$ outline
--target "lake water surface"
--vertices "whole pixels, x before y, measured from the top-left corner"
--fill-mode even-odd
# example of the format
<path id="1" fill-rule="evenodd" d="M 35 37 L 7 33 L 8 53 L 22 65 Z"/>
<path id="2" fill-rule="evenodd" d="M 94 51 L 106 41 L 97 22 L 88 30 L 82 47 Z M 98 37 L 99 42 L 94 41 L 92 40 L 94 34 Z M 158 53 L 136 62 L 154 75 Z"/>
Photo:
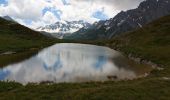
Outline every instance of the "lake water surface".
<path id="1" fill-rule="evenodd" d="M 24 61 L 14 64 L 6 66 L 1 69 L 0 70 L 0 80 L 7 81 L 15 81 L 24 84 L 30 83 L 51 82 L 59 83 L 64 82 L 77 82 L 98 81 L 117 80 L 132 79 L 137 78 L 138 76 L 143 74 L 147 72 L 139 71 L 132 63 L 132 65 L 127 62 L 129 61 L 118 52 L 109 48 L 105 47 L 98 46 L 92 45 L 79 44 L 67 43 L 60 43 L 62 44 L 57 44 L 41 51 L 36 55 Z"/>

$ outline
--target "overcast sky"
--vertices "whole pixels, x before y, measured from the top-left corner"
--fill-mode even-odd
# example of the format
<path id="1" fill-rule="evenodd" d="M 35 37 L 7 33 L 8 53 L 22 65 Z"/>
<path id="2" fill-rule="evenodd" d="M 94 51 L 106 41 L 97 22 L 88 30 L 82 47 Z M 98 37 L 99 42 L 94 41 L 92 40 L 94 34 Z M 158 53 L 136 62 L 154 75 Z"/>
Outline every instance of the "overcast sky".
<path id="1" fill-rule="evenodd" d="M 104 20 L 113 17 L 119 12 L 122 10 L 132 9 L 137 7 L 141 1 L 145 1 L 143 0 L 0 0 L 0 16 L 10 15 L 8 16 L 10 16 L 22 24 L 34 28 L 44 25 L 49 24 L 51 24 L 57 21 L 68 20 L 66 21 L 80 20 L 84 20 L 92 23 L 92 22 L 100 20 Z"/>

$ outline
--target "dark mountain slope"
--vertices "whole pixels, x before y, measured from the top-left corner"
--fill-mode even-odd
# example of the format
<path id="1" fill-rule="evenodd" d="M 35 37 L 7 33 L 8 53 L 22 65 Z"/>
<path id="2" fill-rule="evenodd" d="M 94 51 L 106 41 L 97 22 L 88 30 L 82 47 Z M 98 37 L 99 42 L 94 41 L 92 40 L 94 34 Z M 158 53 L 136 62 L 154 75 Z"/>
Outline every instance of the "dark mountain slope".
<path id="1" fill-rule="evenodd" d="M 49 84 L 50 83 L 34 84 L 30 84 L 23 86 L 20 84 L 12 82 L 0 82 L 0 91 L 1 99 L 7 100 L 11 100 L 11 98 L 22 99 L 22 100 L 30 98 L 30 99 L 34 98 L 37 100 L 42 100 L 42 98 L 55 99 L 57 98 L 63 100 L 67 99 L 67 98 L 75 100 L 80 100 L 78 99 L 87 100 L 92 99 L 97 100 L 101 99 L 102 100 L 155 100 L 169 100 L 170 96 L 169 94 L 170 88 L 170 50 L 170 16 L 166 16 L 147 25 L 142 28 L 137 30 L 133 32 L 123 34 L 120 36 L 112 38 L 110 41 L 100 41 L 93 44 L 101 43 L 110 47 L 118 49 L 127 54 L 131 54 L 134 56 L 143 58 L 147 60 L 150 60 L 156 63 L 163 65 L 164 70 L 156 69 L 152 71 L 148 77 L 133 80 L 117 81 L 99 82 L 77 83 Z"/>
<path id="2" fill-rule="evenodd" d="M 95 27 L 91 29 L 84 30 L 84 32 L 79 31 L 68 37 L 65 38 L 72 39 L 83 39 L 87 40 L 92 39 L 90 40 L 97 39 L 101 39 L 105 38 L 106 39 L 110 39 L 114 36 L 119 35 L 122 33 L 135 30 L 136 29 L 142 27 L 148 23 L 159 18 L 170 14 L 170 0 L 144 0 L 138 7 L 138 8 L 126 11 L 125 12 L 123 11 L 117 14 L 115 17 L 105 21 L 101 23 L 101 22 L 95 24 Z"/>
<path id="3" fill-rule="evenodd" d="M 52 39 L 47 37 L 38 32 L 32 30 L 15 22 L 6 20 L 2 18 L 0 18 L 0 53 L 10 51 L 15 51 L 27 49 L 31 48 L 42 47 L 45 45 L 46 45 L 52 42 L 54 40 Z"/>
<path id="4" fill-rule="evenodd" d="M 117 37 L 112 38 L 109 42 L 107 42 L 105 43 L 112 47 L 120 50 L 126 53 L 127 54 L 131 54 L 136 57 L 140 57 L 145 59 L 150 60 L 154 62 L 162 65 L 169 66 L 169 73 L 170 71 L 170 32 L 170 16 L 166 16 L 149 24 L 142 28 L 132 32 L 123 34 Z"/>
<path id="5" fill-rule="evenodd" d="M 36 54 L 37 51 L 43 48 L 51 45 L 57 42 L 59 42 L 59 40 L 53 38 L 49 38 L 45 36 L 38 32 L 32 30 L 13 21 L 9 21 L 4 19 L 5 18 L 0 18 L 0 67 L 2 67 L 9 64 L 19 62 L 17 61 L 21 61 L 27 58 L 33 56 L 31 55 Z"/>
<path id="6" fill-rule="evenodd" d="M 2 18 L 8 21 L 12 21 L 15 22 L 11 17 L 7 16 L 3 16 Z"/>

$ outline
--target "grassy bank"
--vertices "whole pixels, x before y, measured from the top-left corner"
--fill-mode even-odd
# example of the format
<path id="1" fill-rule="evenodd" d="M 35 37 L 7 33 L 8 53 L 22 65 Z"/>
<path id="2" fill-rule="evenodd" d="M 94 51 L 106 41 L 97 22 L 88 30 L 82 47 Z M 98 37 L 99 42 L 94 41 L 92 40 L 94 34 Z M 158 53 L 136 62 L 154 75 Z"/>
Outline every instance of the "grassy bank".
<path id="1" fill-rule="evenodd" d="M 159 65 L 159 66 L 164 68 L 164 71 L 156 73 L 160 76 L 166 76 L 170 77 L 170 54 L 170 16 L 166 16 L 149 24 L 142 28 L 137 30 L 120 36 L 112 39 L 111 41 L 105 43 L 108 45 L 108 46 L 113 48 L 118 49 L 123 52 L 127 55 L 131 54 L 132 55 L 135 57 L 139 57 L 146 60 L 151 61 Z"/>
<path id="2" fill-rule="evenodd" d="M 21 84 L 10 82 L 9 83 L 5 82 L 0 82 L 0 100 L 22 100 L 26 99 L 37 100 L 65 100 L 104 100 L 157 100 L 170 100 L 170 79 L 168 79 L 170 76 L 170 20 L 170 16 L 167 16 L 147 25 L 141 29 L 136 30 L 136 31 L 124 34 L 109 41 L 104 40 L 100 41 L 86 42 L 82 42 L 85 43 L 104 45 L 116 49 L 122 52 L 127 56 L 130 54 L 135 57 L 139 57 L 152 62 L 156 63 L 165 69 L 161 71 L 157 70 L 152 71 L 149 77 L 145 78 L 138 79 L 130 81 L 111 82 L 101 82 L 79 83 L 74 84 L 72 83 L 52 84 L 53 85 L 46 84 L 42 84 L 38 85 L 34 84 L 29 84 L 23 87 Z M 40 46 L 43 44 L 39 45 Z M 7 49 L 10 50 L 12 49 Z"/>
<path id="3" fill-rule="evenodd" d="M 73 84 L 69 84 L 61 83 L 63 84 L 45 85 L 46 84 L 36 85 L 30 84 L 26 86 L 23 86 L 19 84 L 13 83 L 5 83 L 1 82 L 0 89 L 0 96 L 1 100 L 25 100 L 29 99 L 34 100 L 69 100 L 98 100 L 114 100 L 112 99 L 119 100 L 169 100 L 170 96 L 169 94 L 170 86 L 169 81 L 161 79 L 153 78 L 147 78 L 145 79 L 140 79 L 131 81 L 113 82 L 96 83 L 94 82 L 89 83 Z"/>
<path id="4" fill-rule="evenodd" d="M 6 52 L 9 51 L 24 51 L 31 48 L 42 48 L 46 46 L 51 44 L 56 41 L 57 40 L 55 40 L 51 38 L 49 38 L 35 31 L 31 30 L 30 29 L 19 24 L 14 22 L 3 20 L 5 19 L 0 18 L 0 42 L 1 40 L 0 45 L 0 53 Z"/>
<path id="5" fill-rule="evenodd" d="M 61 40 L 53 38 L 47 37 L 41 34 L 40 33 L 30 29 L 15 22 L 9 21 L 3 20 L 5 19 L 0 18 L 0 67 L 2 67 L 10 63 L 14 63 L 20 61 L 29 57 L 38 52 L 36 51 L 38 51 L 44 48 L 52 45 L 56 43 L 67 42 L 71 42 L 67 40 Z M 13 52 L 16 54 L 11 54 L 5 55 L 6 52 Z"/>

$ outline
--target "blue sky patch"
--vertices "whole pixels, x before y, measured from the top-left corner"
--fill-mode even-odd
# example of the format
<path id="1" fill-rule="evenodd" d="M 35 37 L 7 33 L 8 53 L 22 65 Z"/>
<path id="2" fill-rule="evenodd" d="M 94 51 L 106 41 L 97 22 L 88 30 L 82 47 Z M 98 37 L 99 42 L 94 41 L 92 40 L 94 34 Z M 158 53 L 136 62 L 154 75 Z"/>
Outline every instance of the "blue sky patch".
<path id="1" fill-rule="evenodd" d="M 66 5 L 70 5 L 70 0 L 62 0 L 63 4 Z"/>
<path id="2" fill-rule="evenodd" d="M 102 69 L 104 65 L 105 65 L 107 60 L 106 61 L 106 57 L 102 56 L 99 56 L 97 61 L 94 66 L 96 69 Z"/>
<path id="3" fill-rule="evenodd" d="M 105 20 L 109 18 L 104 12 L 104 8 L 103 8 L 99 10 L 98 10 L 92 14 L 92 17 L 102 20 Z"/>
<path id="4" fill-rule="evenodd" d="M 25 22 L 24 23 L 28 24 L 26 25 L 31 25 L 32 24 L 32 20 L 27 19 L 23 21 Z"/>
<path id="5" fill-rule="evenodd" d="M 61 20 L 61 17 L 60 16 L 62 15 L 62 11 L 58 9 L 50 7 L 45 7 L 47 8 L 44 8 L 42 12 L 43 12 L 43 16 L 47 11 L 51 12 L 56 16 L 58 20 Z"/>
<path id="6" fill-rule="evenodd" d="M 0 80 L 4 80 L 9 74 L 11 72 L 8 71 L 0 70 Z"/>
<path id="7" fill-rule="evenodd" d="M 43 64 L 44 69 L 48 71 L 50 70 L 55 71 L 61 68 L 62 68 L 63 65 L 60 59 L 60 55 L 59 54 L 54 65 L 53 66 L 49 66 L 44 63 Z"/>
<path id="8" fill-rule="evenodd" d="M 8 1 L 6 0 L 0 0 L 0 4 L 2 4 L 7 5 L 8 3 Z"/>

